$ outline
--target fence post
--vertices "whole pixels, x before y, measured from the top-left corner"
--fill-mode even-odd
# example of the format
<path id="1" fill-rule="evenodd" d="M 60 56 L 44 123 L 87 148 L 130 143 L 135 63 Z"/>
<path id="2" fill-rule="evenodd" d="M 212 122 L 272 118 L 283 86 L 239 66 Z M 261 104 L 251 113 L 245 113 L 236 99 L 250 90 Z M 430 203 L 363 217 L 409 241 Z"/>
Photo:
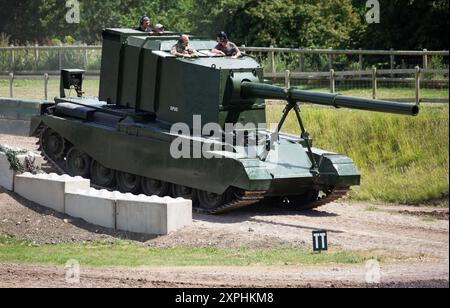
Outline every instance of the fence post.
<path id="1" fill-rule="evenodd" d="M 85 42 L 84 47 L 85 47 L 84 50 L 84 68 L 87 72 L 88 64 L 88 52 L 87 45 Z"/>
<path id="2" fill-rule="evenodd" d="M 377 99 L 377 68 L 375 67 L 373 67 L 372 72 L 372 79 L 373 95 L 373 99 Z"/>
<path id="3" fill-rule="evenodd" d="M 363 55 L 361 52 L 359 55 L 359 70 L 361 71 L 365 70 L 364 69 Z M 360 51 L 362 51 L 362 48 L 359 48 Z"/>
<path id="4" fill-rule="evenodd" d="M 58 49 L 59 63 L 59 71 L 63 70 L 62 69 L 62 44 L 60 44 Z"/>
<path id="5" fill-rule="evenodd" d="M 333 55 L 331 54 L 328 55 L 329 69 L 332 70 L 333 68 Z M 330 51 L 334 50 L 332 49 L 334 48 L 329 48 Z"/>
<path id="6" fill-rule="evenodd" d="M 15 54 L 14 45 L 10 45 L 11 49 L 11 64 L 10 69 L 13 73 L 15 70 Z"/>
<path id="7" fill-rule="evenodd" d="M 272 51 L 270 51 L 269 54 L 269 59 L 270 71 L 271 73 L 275 73 L 275 53 Z M 275 47 L 272 45 L 269 47 L 272 49 Z"/>
<path id="8" fill-rule="evenodd" d="M 35 62 L 35 71 L 39 70 L 38 69 L 39 53 L 39 51 L 37 47 L 38 47 L 38 44 L 35 44 L 34 52 Z"/>
<path id="9" fill-rule="evenodd" d="M 330 72 L 330 89 L 331 93 L 335 93 L 336 91 L 336 80 L 335 76 L 336 77 L 334 69 L 331 69 Z"/>
<path id="10" fill-rule="evenodd" d="M 10 98 L 14 98 L 14 73 L 10 73 L 9 75 L 10 85 L 9 84 L 10 88 Z"/>
<path id="11" fill-rule="evenodd" d="M 415 71 L 415 95 L 416 105 L 420 105 L 421 101 L 421 68 L 418 66 L 416 66 Z"/>
<path id="12" fill-rule="evenodd" d="M 422 50 L 424 51 L 423 60 L 423 69 L 426 69 L 424 70 L 428 69 L 428 55 L 426 54 L 428 50 L 426 49 Z"/>
<path id="13" fill-rule="evenodd" d="M 300 65 L 300 69 L 299 67 L 300 72 L 304 72 L 305 70 L 305 61 L 304 56 L 306 55 L 302 52 L 300 52 L 300 61 L 299 59 Z"/>
<path id="14" fill-rule="evenodd" d="M 285 85 L 288 90 L 291 86 L 290 80 L 291 78 L 291 74 L 290 70 L 286 70 L 285 73 Z"/>
<path id="15" fill-rule="evenodd" d="M 48 85 L 49 75 L 50 74 L 46 73 L 44 75 L 44 94 L 45 100 L 48 100 Z"/>
<path id="16" fill-rule="evenodd" d="M 390 56 L 390 68 L 392 72 L 395 69 L 395 56 L 396 55 L 392 54 Z M 391 78 L 394 78 L 394 74 L 392 73 L 391 74 Z M 391 52 L 395 51 L 393 50 L 395 49 L 391 48 Z"/>

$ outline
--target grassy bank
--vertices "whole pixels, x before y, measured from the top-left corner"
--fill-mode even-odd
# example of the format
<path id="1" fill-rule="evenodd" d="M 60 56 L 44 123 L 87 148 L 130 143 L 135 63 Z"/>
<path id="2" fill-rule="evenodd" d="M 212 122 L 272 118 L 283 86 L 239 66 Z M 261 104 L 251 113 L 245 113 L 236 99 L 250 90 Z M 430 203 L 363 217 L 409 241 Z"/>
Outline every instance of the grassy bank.
<path id="1" fill-rule="evenodd" d="M 17 263 L 63 265 L 70 259 L 74 259 L 84 265 L 91 266 L 107 266 L 128 267 L 151 266 L 272 266 L 322 264 L 359 264 L 371 259 L 380 259 L 375 256 L 354 252 L 332 251 L 328 253 L 316 254 L 305 250 L 288 248 L 284 249 L 227 249 L 205 248 L 151 248 L 125 242 L 120 242 L 112 244 L 106 243 L 72 244 L 50 245 L 34 246 L 27 242 L 18 241 L 8 235 L 0 235 L 0 263 Z"/>
<path id="2" fill-rule="evenodd" d="M 352 196 L 353 200 L 411 203 L 418 203 L 448 196 L 449 183 L 449 110 L 447 106 L 423 107 L 420 116 L 414 118 L 408 117 L 341 109 L 319 108 L 311 106 L 303 106 L 303 112 L 305 125 L 314 138 L 316 147 L 347 155 L 355 161 L 363 175 L 362 185 L 353 191 Z M 280 119 L 283 107 L 275 105 L 269 106 L 268 123 L 276 123 Z M 285 131 L 298 134 L 299 130 L 295 117 L 291 115 L 285 126 Z"/>

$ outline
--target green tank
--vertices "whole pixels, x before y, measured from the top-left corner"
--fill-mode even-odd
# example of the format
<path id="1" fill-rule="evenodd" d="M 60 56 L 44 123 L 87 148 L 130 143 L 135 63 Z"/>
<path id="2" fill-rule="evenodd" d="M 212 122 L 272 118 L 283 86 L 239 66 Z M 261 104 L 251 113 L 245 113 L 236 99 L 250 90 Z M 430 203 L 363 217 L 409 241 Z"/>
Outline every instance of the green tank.
<path id="1" fill-rule="evenodd" d="M 94 186 L 138 194 L 191 198 L 197 211 L 213 214 L 219 214 L 257 203 L 265 199 L 287 204 L 293 209 L 312 209 L 345 196 L 351 187 L 360 185 L 360 175 L 353 161 L 345 156 L 315 148 L 301 120 L 300 103 L 305 103 L 416 116 L 419 112 L 419 107 L 397 103 L 283 88 L 264 83 L 262 67 L 251 57 L 245 55 L 239 59 L 212 56 L 209 51 L 216 45 L 215 41 L 191 36 L 191 47 L 200 52 L 200 57 L 194 59 L 176 58 L 169 51 L 177 43 L 178 35 L 169 33 L 162 36 L 153 36 L 132 30 L 120 29 L 108 29 L 103 32 L 103 48 L 99 98 L 82 97 L 82 70 L 63 70 L 61 78 L 61 96 L 32 120 L 31 135 L 40 138 L 40 148 L 44 156 L 59 172 L 91 179 Z M 286 100 L 286 106 L 282 119 L 274 132 L 266 127 L 265 99 Z M 296 115 L 302 132 L 301 137 L 279 133 L 290 111 Z M 75 88 L 77 97 L 65 97 L 64 89 Z"/>

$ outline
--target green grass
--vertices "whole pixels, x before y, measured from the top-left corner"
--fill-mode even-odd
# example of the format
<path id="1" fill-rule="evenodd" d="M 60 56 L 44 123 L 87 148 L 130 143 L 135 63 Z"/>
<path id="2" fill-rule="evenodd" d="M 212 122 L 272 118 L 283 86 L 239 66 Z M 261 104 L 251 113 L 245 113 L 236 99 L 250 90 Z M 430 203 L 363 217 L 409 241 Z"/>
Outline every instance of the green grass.
<path id="1" fill-rule="evenodd" d="M 14 80 L 14 97 L 18 98 L 27 99 L 45 99 L 44 90 L 44 80 Z M 99 82 L 98 80 L 85 80 L 83 83 L 83 90 L 86 96 L 98 96 Z M 59 97 L 59 80 L 50 80 L 48 86 L 48 99 L 52 101 L 54 97 Z M 5 80 L 0 80 L 0 97 L 10 97 L 9 86 L 9 81 Z M 73 90 L 71 95 L 75 96 L 76 95 Z"/>
<path id="2" fill-rule="evenodd" d="M 412 99 L 415 98 L 415 88 L 379 88 L 377 94 L 378 99 L 402 99 L 408 98 Z M 446 89 L 421 89 L 421 97 L 428 99 L 449 99 L 449 92 L 448 88 Z M 368 98 L 373 98 L 373 93 L 372 89 L 364 88 L 356 88 L 352 89 L 346 89 L 342 90 L 338 89 L 337 91 L 339 94 L 359 97 Z M 313 91 L 326 92 L 330 92 L 329 88 L 317 88 L 313 89 L 307 89 Z"/>
<path id="3" fill-rule="evenodd" d="M 437 220 L 433 217 L 431 216 L 430 216 L 424 216 L 420 218 L 420 220 L 426 222 L 431 222 L 429 223 L 434 222 Z"/>
<path id="4" fill-rule="evenodd" d="M 377 259 L 381 261 L 379 257 L 361 253 L 341 251 L 317 254 L 304 250 L 291 248 L 277 249 L 245 249 L 189 248 L 151 248 L 125 242 L 118 242 L 114 244 L 100 242 L 85 244 L 69 244 L 34 246 L 27 242 L 21 242 L 8 235 L 0 235 L 0 263 L 42 264 L 63 265 L 69 260 L 74 259 L 84 265 L 95 266 L 129 267 L 152 266 L 288 266 L 320 264 L 359 264 L 371 259 Z"/>
<path id="5" fill-rule="evenodd" d="M 362 174 L 362 185 L 355 188 L 351 195 L 353 200 L 366 201 L 402 203 L 413 204 L 448 196 L 449 186 L 449 109 L 446 104 L 432 107 L 424 107 L 418 117 L 409 117 L 342 109 L 320 108 L 312 106 L 303 106 L 303 115 L 305 124 L 315 141 L 315 146 L 324 149 L 349 156 L 355 161 Z M 277 123 L 281 117 L 283 106 L 271 105 L 268 109 L 268 123 Z M 299 134 L 299 129 L 295 117 L 291 114 L 284 127 L 284 131 Z"/>
<path id="6" fill-rule="evenodd" d="M 15 93 L 15 97 L 21 98 L 38 99 L 44 99 L 44 80 L 15 80 L 14 83 Z M 378 98 L 383 99 L 415 98 L 415 92 L 414 88 L 378 88 Z M 449 90 L 448 89 L 421 89 L 422 97 L 434 99 L 439 98 L 449 98 Z M 86 96 L 98 96 L 99 82 L 98 80 L 85 80 L 83 86 Z M 372 89 L 357 89 L 345 90 L 338 90 L 338 92 L 345 95 L 361 97 L 372 98 Z M 59 95 L 59 80 L 49 80 L 49 100 Z M 0 97 L 9 97 L 9 80 L 0 80 Z M 325 88 L 317 88 L 311 90 L 316 91 L 329 92 L 329 89 Z"/>
<path id="7" fill-rule="evenodd" d="M 369 212 L 378 212 L 379 210 L 379 208 L 372 206 L 370 206 L 366 208 L 366 211 Z"/>

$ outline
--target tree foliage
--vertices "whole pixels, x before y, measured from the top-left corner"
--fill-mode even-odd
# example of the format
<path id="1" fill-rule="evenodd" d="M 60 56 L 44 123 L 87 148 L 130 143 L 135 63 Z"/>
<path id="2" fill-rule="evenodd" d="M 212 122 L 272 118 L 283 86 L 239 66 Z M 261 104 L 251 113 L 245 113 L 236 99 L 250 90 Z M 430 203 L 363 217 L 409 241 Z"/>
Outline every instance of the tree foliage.
<path id="1" fill-rule="evenodd" d="M 449 50 L 449 0 L 380 0 L 381 15 L 380 13 L 381 20 L 380 24 L 372 24 L 368 26 L 361 43 L 364 47 L 369 48 L 387 49 L 391 48 L 398 49 L 420 49 L 427 48 L 431 50 L 443 49 Z"/>
<path id="2" fill-rule="evenodd" d="M 222 0 L 217 4 L 211 4 L 208 0 L 196 1 L 196 9 L 197 15 L 195 19 L 200 31 L 203 29 L 214 30 L 226 29 L 234 39 L 248 45 L 296 47 L 347 47 L 354 44 L 352 34 L 363 30 L 361 19 L 354 11 L 350 0 L 321 1 L 315 0 Z"/>
<path id="3" fill-rule="evenodd" d="M 380 0 L 381 14 L 381 23 L 369 25 L 364 18 L 366 11 L 366 0 L 215 0 L 80 0 L 81 6 L 80 24 L 70 24 L 66 22 L 66 0 L 0 0 L 0 33 L 5 33 L 11 41 L 18 43 L 49 43 L 54 39 L 69 41 L 73 38 L 78 41 L 90 44 L 100 41 L 101 30 L 108 27 L 137 27 L 142 14 L 151 17 L 153 24 L 162 23 L 172 30 L 180 32 L 195 32 L 213 37 L 220 30 L 226 30 L 233 40 L 240 44 L 264 46 L 335 48 L 420 49 L 448 49 L 449 7 L 448 0 Z"/>

